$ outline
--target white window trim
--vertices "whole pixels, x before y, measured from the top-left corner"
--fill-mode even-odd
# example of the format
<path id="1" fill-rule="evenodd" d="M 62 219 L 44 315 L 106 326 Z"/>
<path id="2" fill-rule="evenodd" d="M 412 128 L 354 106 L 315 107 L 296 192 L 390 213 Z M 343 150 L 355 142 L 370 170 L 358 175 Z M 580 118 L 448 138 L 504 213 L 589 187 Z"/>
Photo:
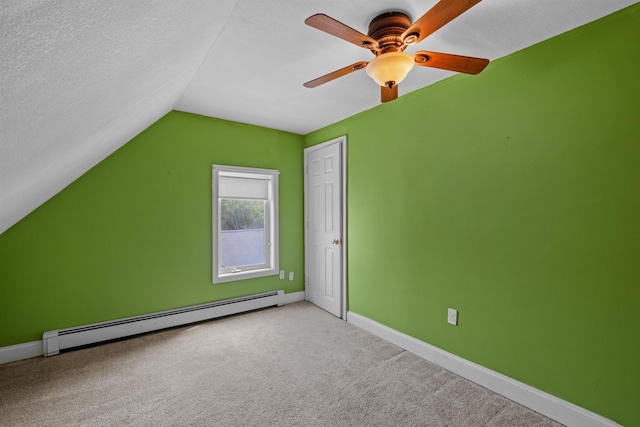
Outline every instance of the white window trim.
<path id="1" fill-rule="evenodd" d="M 278 181 L 279 171 L 276 170 L 218 165 L 212 165 L 212 224 L 213 230 L 212 255 L 213 284 L 224 283 L 232 281 L 275 275 L 279 274 L 279 243 L 278 238 L 279 234 L 278 221 Z M 266 264 L 263 268 L 254 268 L 245 270 L 229 272 L 221 271 L 220 258 L 221 253 L 220 240 L 220 227 L 219 217 L 220 213 L 219 194 L 219 179 L 221 175 L 269 180 L 269 203 L 267 203 L 266 221 L 269 221 L 268 240 L 268 250 Z"/>

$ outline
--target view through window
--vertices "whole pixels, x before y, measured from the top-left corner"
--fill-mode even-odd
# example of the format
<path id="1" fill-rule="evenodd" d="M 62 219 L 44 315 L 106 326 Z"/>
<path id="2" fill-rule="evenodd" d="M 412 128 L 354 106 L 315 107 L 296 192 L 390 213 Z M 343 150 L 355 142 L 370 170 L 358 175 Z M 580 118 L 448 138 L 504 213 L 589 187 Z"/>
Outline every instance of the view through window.
<path id="1" fill-rule="evenodd" d="M 268 231 L 268 224 L 265 224 L 265 209 L 267 205 L 266 201 L 259 200 L 220 199 L 221 244 L 221 267 L 226 268 L 238 268 L 255 265 L 264 265 L 267 258 L 267 248 L 265 244 L 268 240 L 268 236 L 265 236 L 265 231 Z"/>

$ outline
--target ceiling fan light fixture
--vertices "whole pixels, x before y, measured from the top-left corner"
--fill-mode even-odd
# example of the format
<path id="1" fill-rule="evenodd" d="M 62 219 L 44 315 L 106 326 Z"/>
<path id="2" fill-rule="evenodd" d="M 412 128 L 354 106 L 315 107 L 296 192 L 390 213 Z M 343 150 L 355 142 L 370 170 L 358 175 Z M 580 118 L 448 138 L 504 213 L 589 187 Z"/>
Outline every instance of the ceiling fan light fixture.
<path id="1" fill-rule="evenodd" d="M 404 52 L 387 52 L 377 56 L 365 66 L 367 75 L 373 79 L 378 85 L 390 87 L 389 83 L 392 82 L 391 86 L 398 84 L 403 80 L 414 65 L 414 59 L 412 55 Z"/>

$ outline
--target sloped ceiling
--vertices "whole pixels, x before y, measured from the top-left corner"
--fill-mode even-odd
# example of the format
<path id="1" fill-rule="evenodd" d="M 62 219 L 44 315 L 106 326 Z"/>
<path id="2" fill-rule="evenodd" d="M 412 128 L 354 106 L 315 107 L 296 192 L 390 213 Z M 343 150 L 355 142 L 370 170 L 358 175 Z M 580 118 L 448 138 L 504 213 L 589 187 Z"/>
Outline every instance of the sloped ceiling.
<path id="1" fill-rule="evenodd" d="M 369 21 L 382 11 L 398 10 L 409 14 L 414 21 L 435 4 L 436 0 L 356 0 L 350 1 L 280 0 L 112 0 L 2 0 L 0 12 L 0 234 L 170 110 L 174 109 L 304 134 L 380 104 L 378 89 L 362 70 L 314 89 L 303 88 L 302 83 L 355 62 L 371 60 L 371 52 L 304 25 L 304 19 L 315 13 L 323 12 L 366 34 Z M 407 52 L 423 49 L 488 58 L 493 60 L 592 21 L 633 4 L 636 0 L 485 0 Z M 413 70 L 400 87 L 400 96 L 452 75 L 443 71 L 422 68 Z"/>

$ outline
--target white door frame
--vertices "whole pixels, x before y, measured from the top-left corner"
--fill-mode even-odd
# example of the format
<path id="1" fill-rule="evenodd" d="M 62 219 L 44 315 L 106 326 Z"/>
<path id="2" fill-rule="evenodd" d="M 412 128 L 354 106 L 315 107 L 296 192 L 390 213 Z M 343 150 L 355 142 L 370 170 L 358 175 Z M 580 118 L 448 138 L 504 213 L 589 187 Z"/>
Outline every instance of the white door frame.
<path id="1" fill-rule="evenodd" d="M 341 271 L 341 318 L 346 320 L 347 316 L 347 237 L 347 139 L 346 135 L 304 149 L 304 222 L 305 238 L 304 242 L 305 246 L 305 271 L 308 271 L 308 265 L 309 261 L 307 247 L 307 226 L 308 216 L 307 187 L 308 155 L 312 152 L 324 148 L 333 144 L 339 144 L 341 157 L 340 165 L 341 191 L 341 224 L 342 234 L 341 238 L 342 242 Z M 305 272 L 305 299 L 309 300 L 306 287 L 307 285 L 307 277 Z"/>

